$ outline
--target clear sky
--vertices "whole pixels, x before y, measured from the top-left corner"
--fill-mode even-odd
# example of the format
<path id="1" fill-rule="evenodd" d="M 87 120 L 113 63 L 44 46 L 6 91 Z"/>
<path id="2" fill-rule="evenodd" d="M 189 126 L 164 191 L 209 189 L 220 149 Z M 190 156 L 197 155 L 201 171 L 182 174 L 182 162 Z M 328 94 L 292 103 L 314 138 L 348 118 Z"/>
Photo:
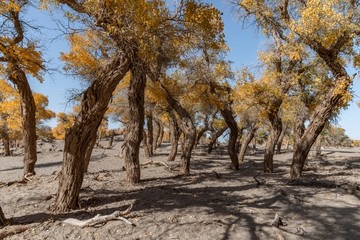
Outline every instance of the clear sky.
<path id="1" fill-rule="evenodd" d="M 41 44 L 44 58 L 48 63 L 47 66 L 52 69 L 50 74 L 46 74 L 44 83 L 40 84 L 35 79 L 31 80 L 31 86 L 35 92 L 40 92 L 48 96 L 49 100 L 49 108 L 55 112 L 70 111 L 71 109 L 67 104 L 67 91 L 73 88 L 80 88 L 79 81 L 70 76 L 66 75 L 62 69 L 63 65 L 59 60 L 60 52 L 67 52 L 68 48 L 67 44 L 60 30 L 56 30 L 58 27 L 55 20 L 62 17 L 54 11 L 53 15 L 33 9 L 29 9 L 27 20 L 31 21 L 32 25 L 43 26 L 37 36 Z M 227 58 L 232 61 L 235 68 L 247 66 L 251 68 L 256 67 L 257 61 L 257 51 L 262 48 L 265 40 L 259 31 L 253 27 L 244 28 L 242 23 L 236 19 L 233 6 L 230 5 L 227 0 L 207 0 L 206 2 L 212 3 L 223 12 L 223 18 L 225 25 L 225 35 L 230 51 Z M 342 111 L 338 119 L 338 124 L 346 130 L 346 134 L 352 139 L 360 139 L 360 127 L 357 121 L 360 117 L 360 108 L 356 107 L 356 102 L 360 100 L 360 88 L 359 77 L 357 77 L 354 82 L 353 90 L 355 94 L 354 100 L 347 109 Z M 48 123 L 52 126 L 56 125 L 55 119 Z M 353 74 L 355 70 L 350 70 Z"/>

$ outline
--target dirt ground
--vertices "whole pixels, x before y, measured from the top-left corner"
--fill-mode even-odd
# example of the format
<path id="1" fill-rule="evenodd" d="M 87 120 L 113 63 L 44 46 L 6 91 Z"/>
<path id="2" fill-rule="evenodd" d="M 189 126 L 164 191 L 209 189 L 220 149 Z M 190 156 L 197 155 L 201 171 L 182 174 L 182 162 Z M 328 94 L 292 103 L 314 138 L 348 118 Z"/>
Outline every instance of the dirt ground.
<path id="1" fill-rule="evenodd" d="M 158 164 L 144 165 L 141 170 L 142 181 L 139 186 L 129 186 L 124 182 L 123 159 L 119 157 L 121 142 L 117 142 L 113 149 L 95 148 L 88 172 L 85 176 L 80 197 L 81 201 L 81 209 L 64 214 L 55 214 L 48 210 L 54 201 L 58 183 L 56 176 L 62 165 L 62 142 L 52 143 L 43 143 L 39 148 L 38 161 L 36 169 L 37 175 L 25 184 L 18 183 L 7 186 L 6 183 L 20 179 L 22 175 L 22 156 L 0 157 L 0 205 L 7 218 L 11 218 L 12 225 L 0 229 L 0 239 L 2 232 L 21 226 L 28 229 L 22 233 L 10 236 L 6 239 L 143 239 L 206 239 L 210 240 L 249 239 L 360 239 L 360 149 L 324 149 L 322 159 L 311 159 L 301 181 L 289 182 L 289 166 L 291 162 L 291 152 L 286 152 L 275 156 L 274 166 L 275 172 L 271 174 L 262 174 L 262 159 L 263 155 L 261 150 L 249 153 L 239 172 L 229 169 L 230 161 L 225 149 L 221 148 L 208 155 L 202 147 L 196 148 L 191 164 L 191 176 L 179 176 L 177 172 Z M 133 210 L 125 217 L 135 225 L 130 225 L 122 221 L 112 221 L 93 227 L 80 228 L 63 222 L 67 218 L 86 220 L 98 215 L 108 215 L 117 210 L 124 210 L 133 203 Z M 151 160 L 165 163 L 170 147 L 166 144 L 157 150 Z M 284 224 L 280 229 L 270 226 L 276 214 L 280 216 Z M 179 155 L 175 162 L 166 164 L 175 169 L 179 163 Z M 141 163 L 150 161 L 142 157 Z"/>

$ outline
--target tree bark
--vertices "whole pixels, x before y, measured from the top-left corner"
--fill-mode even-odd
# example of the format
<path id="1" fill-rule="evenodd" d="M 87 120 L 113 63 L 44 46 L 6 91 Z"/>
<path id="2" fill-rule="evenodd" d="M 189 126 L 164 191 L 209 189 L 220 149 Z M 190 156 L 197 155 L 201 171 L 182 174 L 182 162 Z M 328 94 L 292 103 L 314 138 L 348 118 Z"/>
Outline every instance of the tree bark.
<path id="1" fill-rule="evenodd" d="M 155 151 L 156 150 L 158 146 L 157 145 L 158 142 L 160 137 L 160 133 L 161 129 L 159 120 L 155 118 L 154 121 L 156 126 L 156 130 L 154 139 L 152 147 L 153 147 L 153 151 Z"/>
<path id="2" fill-rule="evenodd" d="M 145 130 L 143 132 L 143 139 L 142 143 L 143 143 L 144 156 L 147 158 L 151 157 L 150 156 L 149 148 L 147 144 L 147 134 Z"/>
<path id="3" fill-rule="evenodd" d="M 166 94 L 167 102 L 172 109 L 177 113 L 179 117 L 178 122 L 179 127 L 184 135 L 184 145 L 182 149 L 181 159 L 180 166 L 180 170 L 181 174 L 188 175 L 190 172 L 190 162 L 192 150 L 194 146 L 196 137 L 196 129 L 194 124 L 189 114 L 185 108 L 177 101 L 169 91 L 164 84 L 160 83 Z"/>
<path id="4" fill-rule="evenodd" d="M 283 141 L 285 136 L 285 129 L 283 126 L 281 133 L 277 142 L 277 146 L 275 147 L 277 147 L 276 154 L 281 154 L 281 150 Z"/>
<path id="5" fill-rule="evenodd" d="M 160 134 L 156 144 L 158 149 L 159 148 L 160 148 L 162 144 L 164 135 L 164 126 L 163 128 L 162 124 L 158 125 L 160 126 Z"/>
<path id="6" fill-rule="evenodd" d="M 120 52 L 111 62 L 98 69 L 93 81 L 88 89 L 84 93 L 81 102 L 81 110 L 73 126 L 68 131 L 65 137 L 65 142 L 63 158 L 63 163 L 59 181 L 59 186 L 54 206 L 54 211 L 59 212 L 64 212 L 78 208 L 78 200 L 84 174 L 83 166 L 86 153 L 93 139 L 96 138 L 96 134 L 107 108 L 113 92 L 120 81 L 128 71 L 130 66 L 129 61 L 124 53 Z"/>
<path id="7" fill-rule="evenodd" d="M 170 161 L 174 161 L 176 157 L 177 153 L 178 146 L 180 135 L 180 130 L 178 125 L 177 122 L 175 114 L 173 112 L 169 111 L 170 119 L 169 117 L 170 123 L 169 122 L 170 132 L 170 137 L 171 149 L 167 160 Z"/>
<path id="8" fill-rule="evenodd" d="M 322 135 L 320 134 L 317 138 L 315 144 L 315 158 L 319 158 L 317 159 L 321 158 L 321 154 L 322 140 Z"/>
<path id="9" fill-rule="evenodd" d="M 113 142 L 115 134 L 115 132 L 113 129 L 110 134 L 109 143 L 108 148 L 109 146 L 109 148 L 113 146 Z"/>
<path id="10" fill-rule="evenodd" d="M 271 173 L 273 172 L 273 159 L 275 147 L 281 133 L 282 129 L 282 122 L 280 117 L 274 115 L 272 119 L 271 124 L 272 127 L 268 138 L 265 146 L 264 163 L 264 172 Z"/>
<path id="11" fill-rule="evenodd" d="M 259 126 L 256 123 L 255 125 L 251 127 L 242 142 L 241 145 L 238 157 L 239 161 L 239 162 L 243 162 L 246 152 L 247 149 L 249 144 L 254 137 L 257 130 Z"/>
<path id="12" fill-rule="evenodd" d="M 195 146 L 197 146 L 198 145 L 201 138 L 205 132 L 209 130 L 209 118 L 207 114 L 204 120 L 204 127 L 198 131 L 198 134 L 197 134 Z"/>
<path id="13" fill-rule="evenodd" d="M 96 136 L 95 138 L 91 139 L 91 141 L 90 141 L 85 153 L 83 169 L 85 174 L 87 171 L 88 173 L 88 167 L 90 162 L 93 149 L 97 141 L 97 140 Z"/>
<path id="14" fill-rule="evenodd" d="M 140 173 L 139 152 L 140 146 L 143 136 L 144 114 L 144 100 L 146 80 L 146 72 L 139 66 L 142 64 L 138 64 L 131 69 L 131 74 L 129 90 L 128 94 L 129 104 L 129 112 L 131 117 L 127 125 L 127 134 L 124 141 L 125 147 L 125 155 L 126 179 L 128 183 L 132 185 L 140 183 Z"/>
<path id="15" fill-rule="evenodd" d="M 24 160 L 23 158 L 24 165 L 24 169 L 23 174 L 26 175 L 30 174 L 35 176 L 35 164 L 37 160 L 37 147 L 36 143 L 37 139 L 36 130 L 36 121 L 35 117 L 36 109 L 35 103 L 32 92 L 25 73 L 21 68 L 15 65 L 10 71 L 9 78 L 12 83 L 15 84 L 19 92 L 21 101 L 22 117 L 23 140 L 24 150 Z"/>
<path id="16" fill-rule="evenodd" d="M 147 145 L 149 152 L 150 157 L 153 156 L 153 143 L 154 139 L 153 134 L 153 115 L 151 111 L 147 114 Z"/>
<path id="17" fill-rule="evenodd" d="M 209 155 L 212 151 L 216 142 L 217 142 L 217 140 L 227 129 L 227 127 L 223 127 L 225 128 L 222 128 L 215 132 L 215 134 L 213 134 L 210 142 L 208 146 L 208 153 Z"/>

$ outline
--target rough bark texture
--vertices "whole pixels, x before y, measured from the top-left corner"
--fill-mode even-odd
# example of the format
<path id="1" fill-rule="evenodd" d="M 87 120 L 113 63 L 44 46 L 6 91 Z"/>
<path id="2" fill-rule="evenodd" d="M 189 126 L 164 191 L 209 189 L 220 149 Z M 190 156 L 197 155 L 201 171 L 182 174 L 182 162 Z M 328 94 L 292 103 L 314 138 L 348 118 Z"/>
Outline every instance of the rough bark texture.
<path id="1" fill-rule="evenodd" d="M 282 130 L 282 123 L 280 118 L 274 115 L 271 124 L 272 127 L 268 138 L 265 146 L 264 163 L 264 172 L 272 173 L 273 171 L 273 159 L 275 147 L 276 145 Z"/>
<path id="2" fill-rule="evenodd" d="M 9 75 L 9 80 L 15 84 L 19 92 L 21 101 L 22 115 L 23 140 L 24 154 L 24 170 L 23 174 L 26 175 L 30 174 L 35 176 L 35 164 L 37 160 L 37 148 L 36 143 L 37 139 L 36 130 L 36 121 L 35 117 L 36 109 L 35 103 L 31 89 L 25 74 L 20 67 L 14 66 Z"/>
<path id="3" fill-rule="evenodd" d="M 243 162 L 246 152 L 247 149 L 249 144 L 254 137 L 256 132 L 258 128 L 258 125 L 254 125 L 256 126 L 252 126 L 247 133 L 245 138 L 243 140 L 241 144 L 241 145 L 238 157 L 239 161 L 239 162 Z"/>
<path id="4" fill-rule="evenodd" d="M 180 135 L 180 130 L 178 126 L 175 114 L 170 111 L 169 116 L 170 114 L 170 119 L 169 117 L 170 123 L 169 122 L 170 132 L 170 137 L 171 149 L 167 160 L 170 161 L 174 161 L 176 157 L 177 153 L 178 146 Z"/>
<path id="5" fill-rule="evenodd" d="M 143 136 L 144 114 L 144 97 L 145 93 L 146 77 L 144 69 L 140 68 L 141 64 L 137 64 L 139 65 L 131 69 L 131 73 L 130 84 L 128 93 L 129 105 L 129 112 L 131 117 L 127 125 L 127 134 L 124 141 L 125 147 L 125 159 L 126 175 L 126 179 L 129 184 L 138 184 L 140 181 L 140 173 L 139 152 L 140 146 Z"/>
<path id="6" fill-rule="evenodd" d="M 160 148 L 162 144 L 164 135 L 164 126 L 163 128 L 162 124 L 158 125 L 160 126 L 160 134 L 156 144 L 158 149 L 159 148 Z"/>
<path id="7" fill-rule="evenodd" d="M 277 147 L 276 152 L 276 154 L 280 154 L 281 152 L 282 145 L 285 135 L 285 129 L 283 126 L 281 133 L 277 142 L 277 146 L 275 147 Z"/>
<path id="8" fill-rule="evenodd" d="M 154 152 L 156 150 L 158 146 L 157 147 L 158 140 L 159 142 L 161 128 L 159 120 L 155 118 L 154 120 L 155 126 L 156 124 L 155 130 L 156 128 L 154 139 L 152 146 Z"/>
<path id="9" fill-rule="evenodd" d="M 143 143 L 144 156 L 147 158 L 151 157 L 150 156 L 149 147 L 147 144 L 148 140 L 147 142 L 147 134 L 145 130 L 143 132 L 143 139 L 142 143 Z"/>
<path id="10" fill-rule="evenodd" d="M 208 154 L 210 154 L 214 148 L 215 143 L 216 143 L 218 138 L 229 128 L 225 127 L 223 128 L 222 128 L 217 131 L 213 134 L 210 142 L 208 146 L 208 151 L 207 149 Z"/>
<path id="11" fill-rule="evenodd" d="M 322 140 L 322 135 L 320 134 L 317 138 L 315 144 L 315 158 L 321 158 L 321 154 Z"/>
<path id="12" fill-rule="evenodd" d="M 92 152 L 97 140 L 96 137 L 94 138 L 90 141 L 85 153 L 83 169 L 85 174 L 87 171 L 88 173 L 88 168 L 91 158 L 91 156 Z"/>
<path id="13" fill-rule="evenodd" d="M 190 162 L 192 150 L 194 146 L 196 137 L 196 129 L 192 119 L 186 109 L 179 103 L 161 82 L 161 87 L 165 90 L 167 102 L 172 109 L 177 113 L 179 117 L 178 122 L 179 127 L 184 135 L 184 144 L 182 148 L 181 160 L 180 165 L 180 170 L 181 174 L 188 175 L 190 171 Z"/>
<path id="14" fill-rule="evenodd" d="M 98 70 L 91 85 L 84 93 L 81 102 L 81 111 L 74 124 L 68 131 L 65 137 L 65 142 L 63 158 L 63 163 L 59 181 L 59 186 L 54 206 L 54 211 L 59 212 L 65 212 L 78 207 L 78 200 L 84 174 L 83 167 L 86 153 L 93 139 L 96 139 L 96 133 L 107 108 L 113 92 L 120 81 L 128 71 L 130 66 L 128 58 L 120 51 L 117 56 L 110 62 L 99 69 Z"/>
<path id="15" fill-rule="evenodd" d="M 230 130 L 230 134 L 228 144 L 228 153 L 230 157 L 232 165 L 232 166 L 235 170 L 239 170 L 239 163 L 236 148 L 236 144 L 238 137 L 238 127 L 231 110 L 225 108 L 221 110 L 221 111 L 226 123 L 228 126 Z"/>
<path id="16" fill-rule="evenodd" d="M 149 152 L 150 157 L 153 156 L 153 143 L 154 139 L 153 134 L 153 115 L 151 111 L 147 114 L 147 145 Z"/>
<path id="17" fill-rule="evenodd" d="M 290 178 L 295 179 L 300 178 L 302 174 L 303 168 L 309 152 L 317 137 L 322 131 L 326 123 L 330 117 L 334 109 L 339 103 L 339 102 L 344 96 L 343 92 L 347 92 L 352 82 L 352 77 L 351 79 L 342 65 L 341 65 L 340 61 L 335 53 L 320 47 L 312 46 L 313 48 L 326 63 L 332 72 L 332 74 L 336 77 L 334 86 L 330 90 L 312 115 L 312 120 L 302 136 L 298 141 L 294 150 L 290 173 Z"/>

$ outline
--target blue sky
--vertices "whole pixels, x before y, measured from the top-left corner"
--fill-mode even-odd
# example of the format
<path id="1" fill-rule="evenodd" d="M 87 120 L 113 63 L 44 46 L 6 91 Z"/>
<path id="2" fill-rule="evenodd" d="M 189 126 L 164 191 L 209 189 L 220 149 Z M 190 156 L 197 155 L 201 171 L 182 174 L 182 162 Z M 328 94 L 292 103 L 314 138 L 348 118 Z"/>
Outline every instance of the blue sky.
<path id="1" fill-rule="evenodd" d="M 32 25 L 45 26 L 37 36 L 41 45 L 44 58 L 48 63 L 47 66 L 52 69 L 51 74 L 46 74 L 44 83 L 40 83 L 33 79 L 31 81 L 31 85 L 33 90 L 47 95 L 49 99 L 49 108 L 56 112 L 67 111 L 72 110 L 67 104 L 67 90 L 80 87 L 79 81 L 71 77 L 66 75 L 62 69 L 63 65 L 59 60 L 60 52 L 67 52 L 68 48 L 67 44 L 61 32 L 57 30 L 57 25 L 53 19 L 61 19 L 61 15 L 57 15 L 55 10 L 52 16 L 47 12 L 43 12 L 33 9 L 29 9 L 27 20 L 31 21 Z M 225 35 L 230 51 L 228 54 L 227 59 L 233 62 L 233 67 L 238 68 L 247 66 L 251 68 L 256 66 L 257 62 L 257 51 L 262 48 L 265 40 L 259 31 L 253 27 L 243 28 L 243 24 L 237 20 L 232 7 L 226 0 L 207 0 L 223 12 L 223 18 L 225 25 Z M 338 119 L 338 124 L 345 129 L 348 136 L 353 139 L 360 139 L 360 133 L 357 121 L 360 117 L 360 109 L 355 105 L 360 99 L 356 94 L 360 94 L 360 88 L 359 77 L 356 77 L 353 88 L 355 95 L 354 100 L 347 109 L 342 111 Z M 48 123 L 52 126 L 56 125 L 55 119 Z"/>

